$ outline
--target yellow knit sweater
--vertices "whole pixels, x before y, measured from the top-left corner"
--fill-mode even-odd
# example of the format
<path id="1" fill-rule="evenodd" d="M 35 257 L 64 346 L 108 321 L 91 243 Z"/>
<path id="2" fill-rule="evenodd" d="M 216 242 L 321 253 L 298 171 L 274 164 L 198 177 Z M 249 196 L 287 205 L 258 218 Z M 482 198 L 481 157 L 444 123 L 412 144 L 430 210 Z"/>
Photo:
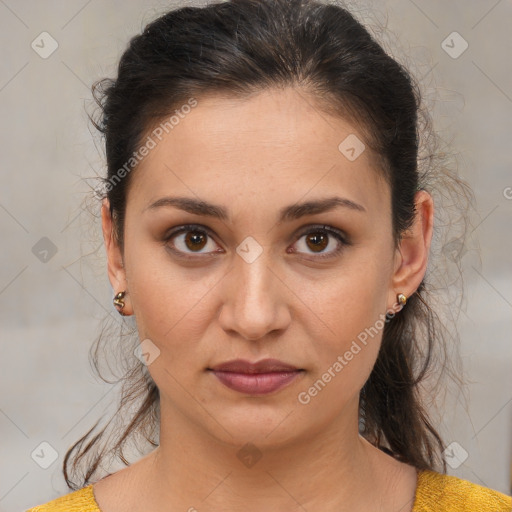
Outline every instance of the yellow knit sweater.
<path id="1" fill-rule="evenodd" d="M 485 487 L 473 483 L 469 481 L 431 471 L 419 471 L 413 512 L 512 512 L 512 498 L 506 495 Z M 99 507 L 95 500 L 93 492 L 93 484 L 81 489 L 62 496 L 47 503 L 30 509 L 25 512 L 101 512 Z"/>

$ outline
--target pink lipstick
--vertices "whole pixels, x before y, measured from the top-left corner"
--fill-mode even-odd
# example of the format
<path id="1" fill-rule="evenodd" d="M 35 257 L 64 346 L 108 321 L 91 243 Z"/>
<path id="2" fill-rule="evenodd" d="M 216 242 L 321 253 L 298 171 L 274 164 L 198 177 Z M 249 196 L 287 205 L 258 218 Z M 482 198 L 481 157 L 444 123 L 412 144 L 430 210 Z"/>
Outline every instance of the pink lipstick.
<path id="1" fill-rule="evenodd" d="M 266 359 L 253 363 L 245 360 L 237 359 L 220 364 L 208 369 L 225 385 L 231 389 L 244 393 L 260 395 L 267 394 L 281 389 L 290 383 L 301 374 L 305 371 L 275 359 Z"/>

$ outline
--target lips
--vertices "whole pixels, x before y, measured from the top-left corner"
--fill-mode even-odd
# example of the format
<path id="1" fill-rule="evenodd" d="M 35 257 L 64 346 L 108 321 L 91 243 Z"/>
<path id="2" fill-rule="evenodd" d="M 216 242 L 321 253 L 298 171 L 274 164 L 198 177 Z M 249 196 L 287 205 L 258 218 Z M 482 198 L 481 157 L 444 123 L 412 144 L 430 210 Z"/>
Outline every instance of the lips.
<path id="1" fill-rule="evenodd" d="M 254 363 L 241 359 L 237 359 L 223 363 L 222 363 L 211 368 L 212 370 L 239 373 L 245 373 L 249 374 L 262 373 L 285 372 L 295 371 L 300 370 L 296 367 L 285 363 L 276 359 L 264 359 Z"/>
<path id="2" fill-rule="evenodd" d="M 270 393 L 278 390 L 286 386 L 304 372 L 304 370 L 283 362 L 276 359 L 266 359 L 253 363 L 245 360 L 237 359 L 220 364 L 208 369 L 213 373 L 222 384 L 233 390 L 243 393 L 254 395 L 261 395 Z"/>

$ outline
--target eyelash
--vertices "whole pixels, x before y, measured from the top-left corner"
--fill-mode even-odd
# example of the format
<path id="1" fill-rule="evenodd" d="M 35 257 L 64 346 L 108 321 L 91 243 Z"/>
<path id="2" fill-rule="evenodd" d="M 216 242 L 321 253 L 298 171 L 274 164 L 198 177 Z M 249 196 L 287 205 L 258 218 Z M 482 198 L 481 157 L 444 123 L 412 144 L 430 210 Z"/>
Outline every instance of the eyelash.
<path id="1" fill-rule="evenodd" d="M 339 255 L 345 246 L 351 245 L 343 233 L 335 228 L 324 225 L 312 225 L 298 235 L 297 241 L 306 235 L 313 233 L 326 233 L 332 235 L 339 243 L 338 248 L 330 253 L 324 254 L 320 253 L 312 258 L 315 260 L 320 260 L 328 258 L 333 258 Z M 209 229 L 198 224 L 190 224 L 181 226 L 164 237 L 164 242 L 168 243 L 173 238 L 180 234 L 193 231 L 207 236 L 213 238 Z M 196 259 L 203 256 L 183 256 L 183 252 L 173 248 L 169 248 L 172 252 L 180 254 L 178 256 L 188 259 Z M 216 253 L 216 252 L 208 254 L 213 257 Z"/>

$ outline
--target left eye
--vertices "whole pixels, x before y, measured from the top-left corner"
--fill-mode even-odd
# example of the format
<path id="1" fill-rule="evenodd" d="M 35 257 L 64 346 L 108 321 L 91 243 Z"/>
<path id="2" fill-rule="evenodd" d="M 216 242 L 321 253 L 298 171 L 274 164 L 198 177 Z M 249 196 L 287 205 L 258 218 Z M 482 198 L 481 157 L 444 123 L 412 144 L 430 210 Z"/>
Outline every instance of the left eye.
<path id="1" fill-rule="evenodd" d="M 342 233 L 335 229 L 327 226 L 318 226 L 320 227 L 311 228 L 307 231 L 301 234 L 299 239 L 296 245 L 300 248 L 299 252 L 307 252 L 308 249 L 314 251 L 308 254 L 320 254 L 319 258 L 331 257 L 336 255 L 342 250 L 343 246 L 348 245 L 346 240 Z M 330 248 L 332 250 L 325 250 Z M 301 249 L 306 249 L 305 251 Z"/>

